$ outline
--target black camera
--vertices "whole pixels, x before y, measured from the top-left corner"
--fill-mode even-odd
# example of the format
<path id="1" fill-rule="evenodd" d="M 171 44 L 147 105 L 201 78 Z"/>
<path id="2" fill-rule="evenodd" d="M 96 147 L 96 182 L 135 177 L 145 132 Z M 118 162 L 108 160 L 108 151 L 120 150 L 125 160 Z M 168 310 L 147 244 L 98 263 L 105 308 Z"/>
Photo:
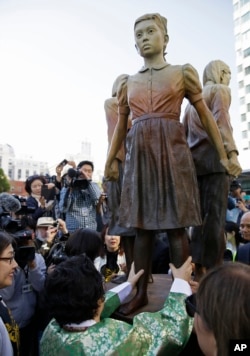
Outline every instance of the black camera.
<path id="1" fill-rule="evenodd" d="M 67 173 L 68 175 L 71 179 L 70 184 L 69 182 L 69 187 L 83 189 L 87 189 L 89 184 L 89 180 L 86 180 L 88 179 L 82 177 L 82 172 L 78 170 L 71 168 L 70 168 Z"/>
<path id="2" fill-rule="evenodd" d="M 16 210 L 16 215 L 26 215 L 34 213 L 35 209 L 36 208 L 27 206 L 27 198 L 25 197 L 20 196 L 13 194 L 12 196 L 18 200 L 20 200 L 19 201 L 21 205 L 21 210 L 20 208 L 17 212 Z"/>
<path id="3" fill-rule="evenodd" d="M 22 230 L 16 232 L 12 234 L 15 240 L 15 258 L 19 266 L 22 268 L 26 266 L 27 262 L 32 261 L 35 259 L 35 247 L 33 246 L 29 246 L 28 243 L 29 240 L 32 240 L 32 231 L 30 230 Z"/>
<path id="4" fill-rule="evenodd" d="M 65 248 L 66 240 L 64 241 L 58 242 L 52 246 L 52 247 L 49 252 L 49 254 L 46 258 L 46 265 L 48 266 L 52 264 L 54 264 L 56 265 L 66 260 L 68 257 L 65 252 Z"/>
<path id="5" fill-rule="evenodd" d="M 5 231 L 9 233 L 14 233 L 21 229 L 22 228 L 21 224 L 21 220 L 17 219 L 13 219 L 7 212 L 3 212 L 5 213 L 0 214 L 0 228 Z"/>

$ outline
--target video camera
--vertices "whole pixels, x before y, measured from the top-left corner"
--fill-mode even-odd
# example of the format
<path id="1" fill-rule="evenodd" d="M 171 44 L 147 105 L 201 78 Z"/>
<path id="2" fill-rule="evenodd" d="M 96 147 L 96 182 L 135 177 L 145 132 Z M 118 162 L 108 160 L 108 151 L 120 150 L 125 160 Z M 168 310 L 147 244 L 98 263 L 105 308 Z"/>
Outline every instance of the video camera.
<path id="1" fill-rule="evenodd" d="M 82 172 L 76 169 L 72 168 L 70 168 L 67 173 L 69 177 L 71 180 L 69 184 L 69 187 L 83 189 L 87 189 L 89 184 L 89 180 L 86 180 L 88 179 L 82 177 Z"/>
<path id="2" fill-rule="evenodd" d="M 0 195 L 0 228 L 5 231 L 11 233 L 15 233 L 23 228 L 21 225 L 21 220 L 12 218 L 11 213 L 13 212 L 18 216 L 22 215 L 26 215 L 30 214 L 34 212 L 35 208 L 27 206 L 27 200 L 25 197 L 21 197 L 16 195 L 6 194 L 8 193 L 3 193 L 1 194 Z"/>
<path id="3" fill-rule="evenodd" d="M 28 208 L 26 202 L 26 198 L 17 196 L 18 195 L 12 195 L 8 193 L 0 193 L 0 228 L 13 236 L 15 244 L 15 258 L 17 262 L 20 267 L 24 267 L 28 261 L 34 260 L 35 256 L 35 247 L 28 245 L 28 240 L 32 240 L 32 231 L 24 229 L 28 226 L 23 224 L 22 219 L 14 219 L 11 215 L 11 213 L 15 213 L 17 215 L 27 215 L 35 210 Z"/>
<path id="4" fill-rule="evenodd" d="M 14 245 L 15 253 L 15 259 L 20 267 L 22 268 L 26 266 L 27 262 L 32 261 L 35 259 L 35 247 L 33 246 L 28 245 L 28 241 L 33 239 L 32 238 L 32 231 L 30 230 L 21 230 L 11 235 L 14 237 L 15 241 L 15 247 Z"/>

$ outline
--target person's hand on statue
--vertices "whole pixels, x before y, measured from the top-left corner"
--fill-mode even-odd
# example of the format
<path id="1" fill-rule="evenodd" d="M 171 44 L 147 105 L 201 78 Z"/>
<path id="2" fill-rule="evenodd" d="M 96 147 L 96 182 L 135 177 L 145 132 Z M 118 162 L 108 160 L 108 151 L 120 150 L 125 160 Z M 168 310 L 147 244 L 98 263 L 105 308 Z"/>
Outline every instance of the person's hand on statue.
<path id="1" fill-rule="evenodd" d="M 190 282 L 193 268 L 192 262 L 192 258 L 190 255 L 185 262 L 178 268 L 176 268 L 171 262 L 169 265 L 170 268 L 173 276 L 175 280 L 175 278 L 179 278 L 184 280 L 188 282 Z"/>
<path id="2" fill-rule="evenodd" d="M 116 159 L 114 159 L 110 165 L 108 161 L 107 162 L 105 166 L 105 169 L 104 176 L 106 180 L 114 181 L 118 180 L 119 176 L 119 171 L 118 160 Z"/>
<path id="3" fill-rule="evenodd" d="M 131 266 L 130 272 L 127 280 L 130 284 L 131 283 L 133 289 L 136 285 L 136 284 L 141 276 L 143 275 L 144 271 L 143 269 L 139 270 L 136 274 L 134 268 L 134 267 L 134 261 Z"/>

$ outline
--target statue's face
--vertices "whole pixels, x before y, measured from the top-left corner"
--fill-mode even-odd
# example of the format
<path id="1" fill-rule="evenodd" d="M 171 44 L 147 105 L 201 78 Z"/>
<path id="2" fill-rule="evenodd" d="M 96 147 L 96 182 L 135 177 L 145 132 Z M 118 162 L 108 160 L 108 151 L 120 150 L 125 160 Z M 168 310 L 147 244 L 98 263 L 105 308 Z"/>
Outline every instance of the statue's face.
<path id="1" fill-rule="evenodd" d="M 227 85 L 228 86 L 230 82 L 231 78 L 231 71 L 229 69 L 225 69 L 222 71 L 221 80 L 221 84 Z"/>
<path id="2" fill-rule="evenodd" d="M 163 34 L 160 28 L 159 28 L 154 20 L 145 20 L 138 23 L 135 28 L 135 33 L 134 33 L 137 51 L 143 57 L 150 57 L 157 54 L 163 53 L 164 43 L 165 45 L 165 39 Z"/>

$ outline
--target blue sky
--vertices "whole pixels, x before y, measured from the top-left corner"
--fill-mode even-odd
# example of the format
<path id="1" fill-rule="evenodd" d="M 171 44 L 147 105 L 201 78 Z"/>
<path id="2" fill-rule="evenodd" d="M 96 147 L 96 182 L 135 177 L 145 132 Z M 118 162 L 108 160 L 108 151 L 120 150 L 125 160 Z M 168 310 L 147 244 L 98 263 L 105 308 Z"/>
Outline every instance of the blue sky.
<path id="1" fill-rule="evenodd" d="M 201 76 L 204 67 L 212 59 L 222 59 L 231 67 L 232 75 L 231 85 L 232 95 L 231 113 L 233 126 L 238 116 L 238 100 L 236 88 L 236 62 L 234 46 L 232 0 L 125 0 L 18 0 L 0 0 L 0 116 L 1 120 L 0 143 L 8 143 L 13 146 L 17 157 L 27 154 L 33 158 L 48 161 L 51 168 L 66 157 L 68 152 L 76 153 L 80 151 L 81 141 L 87 139 L 92 142 L 92 152 L 97 168 L 102 169 L 105 162 L 107 146 L 107 132 L 103 106 L 104 100 L 110 96 L 114 79 L 121 73 L 134 74 L 142 65 L 142 60 L 137 53 L 134 46 L 133 29 L 134 19 L 147 12 L 158 12 L 167 17 L 170 41 L 167 50 L 167 61 L 172 64 L 183 64 L 189 62 L 196 68 Z"/>

